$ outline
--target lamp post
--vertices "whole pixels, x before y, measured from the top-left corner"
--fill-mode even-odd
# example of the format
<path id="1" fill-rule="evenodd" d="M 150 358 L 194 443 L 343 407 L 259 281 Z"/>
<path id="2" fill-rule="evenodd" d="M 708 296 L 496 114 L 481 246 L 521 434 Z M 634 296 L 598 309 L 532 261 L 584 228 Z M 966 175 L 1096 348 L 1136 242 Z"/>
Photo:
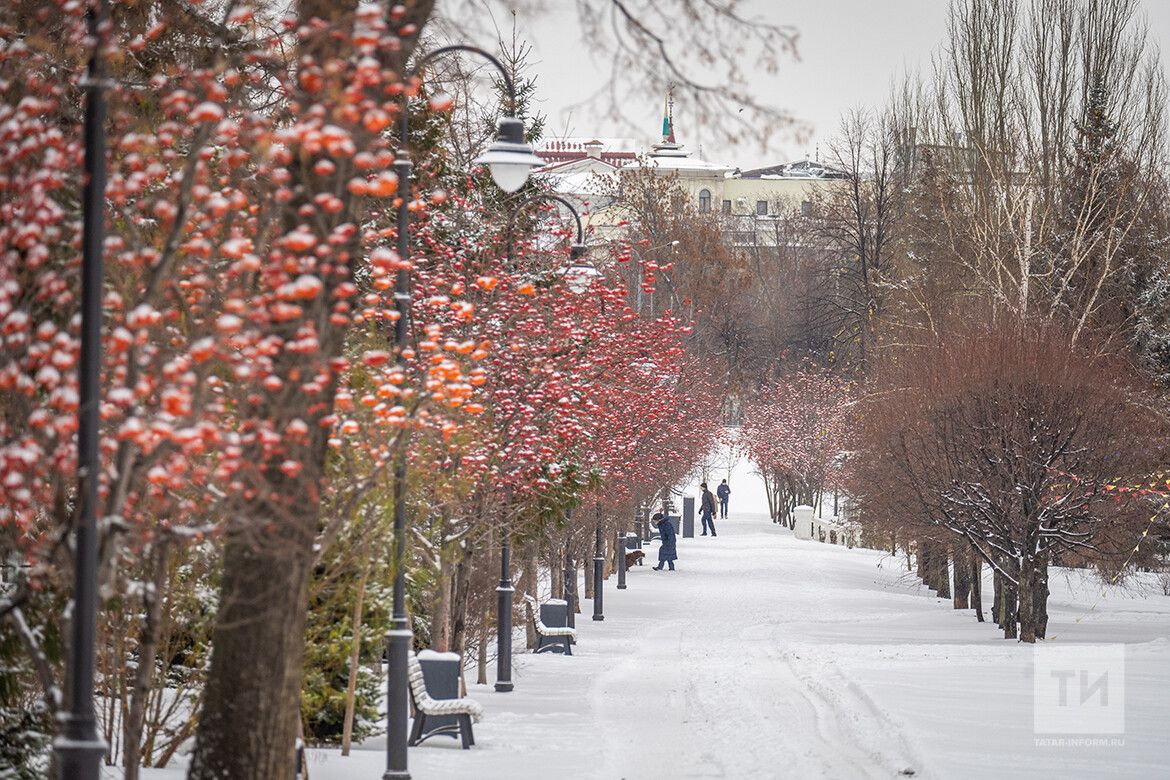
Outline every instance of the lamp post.
<path id="1" fill-rule="evenodd" d="M 537 193 L 527 197 L 515 205 L 509 218 L 505 234 L 506 255 L 509 269 L 514 265 L 514 232 L 516 220 L 522 211 L 532 204 L 543 201 L 556 203 L 566 208 L 574 218 L 576 229 L 576 242 L 570 246 L 570 260 L 571 264 L 568 269 L 586 267 L 581 261 L 588 250 L 588 246 L 584 243 L 584 234 L 582 222 L 579 213 L 569 200 L 561 196 L 550 193 Z M 581 292 L 575 288 L 574 292 Z M 592 265 L 587 266 L 592 269 Z"/>
<path id="2" fill-rule="evenodd" d="M 512 616 L 515 590 L 510 579 L 510 523 L 506 524 L 501 549 L 501 576 L 497 590 L 497 679 L 494 689 L 499 692 L 509 692 L 515 688 L 511 679 L 512 643 Z M 508 266 L 513 264 L 513 237 L 515 221 L 522 210 L 532 203 L 543 201 L 555 201 L 565 206 L 574 217 L 577 229 L 576 241 L 570 249 L 570 260 L 576 262 L 569 269 L 582 268 L 578 261 L 587 252 L 580 215 L 569 201 L 557 195 L 546 193 L 539 193 L 526 198 L 515 206 L 509 218 L 505 235 Z M 507 506 L 510 514 L 512 499 L 511 486 L 507 490 Z M 566 273 L 570 287 L 575 292 L 582 292 L 574 287 L 573 277 Z"/>
<path id="3" fill-rule="evenodd" d="M 514 593 L 514 587 L 510 577 L 510 544 L 512 497 L 512 489 L 510 485 L 506 489 L 506 505 L 505 510 L 507 517 L 504 527 L 501 548 L 501 567 L 500 580 L 497 590 L 497 679 L 494 687 L 497 692 L 510 692 L 514 688 L 511 677 L 512 655 L 512 624 Z"/>
<path id="4" fill-rule="evenodd" d="M 404 437 L 398 444 L 393 473 L 394 481 L 393 568 L 395 572 L 391 628 L 388 633 L 387 722 L 387 767 L 382 780 L 409 780 L 407 756 L 408 730 L 408 662 L 412 639 L 405 608 L 405 557 L 407 442 Z M 498 124 L 497 139 L 474 163 L 487 165 L 496 184 L 509 193 L 523 187 L 531 169 L 544 163 L 524 141 L 524 124 L 515 115 L 516 94 L 512 78 L 497 58 L 477 47 L 458 44 L 439 48 L 420 57 L 407 75 L 407 80 L 414 78 L 427 63 L 442 55 L 454 52 L 464 52 L 482 56 L 498 70 L 508 93 L 509 102 Z M 404 89 L 400 105 L 399 145 L 394 164 L 399 186 L 399 203 L 397 211 L 397 250 L 401 261 L 409 259 L 409 192 L 413 167 L 408 152 L 410 119 L 408 97 Z M 398 317 L 395 327 L 396 363 L 406 371 L 405 349 L 409 346 L 410 326 L 411 278 L 404 261 L 397 274 L 394 297 Z"/>
<path id="5" fill-rule="evenodd" d="M 595 531 L 595 552 L 593 560 L 593 611 L 592 620 L 597 621 L 604 621 L 603 606 L 603 582 L 604 550 L 601 526 L 601 504 L 599 500 L 596 504 Z"/>
<path id="6" fill-rule="evenodd" d="M 98 780 L 106 745 L 98 734 L 94 706 L 94 681 L 96 632 L 98 548 L 97 511 L 99 475 L 99 424 L 104 224 L 106 177 L 106 101 L 102 50 L 105 45 L 106 1 L 101 0 L 87 12 L 88 32 L 94 43 L 83 84 L 86 94 L 84 125 L 84 165 L 81 302 L 81 350 L 79 372 L 78 470 L 80 511 L 74 528 L 75 544 L 74 585 L 68 665 L 69 710 L 61 716 L 61 732 L 53 744 L 60 777 L 66 780 Z"/>
<path id="7" fill-rule="evenodd" d="M 627 589 L 626 578 L 626 549 L 624 533 L 624 524 L 615 531 L 615 562 L 618 574 L 617 585 L 617 589 Z"/>

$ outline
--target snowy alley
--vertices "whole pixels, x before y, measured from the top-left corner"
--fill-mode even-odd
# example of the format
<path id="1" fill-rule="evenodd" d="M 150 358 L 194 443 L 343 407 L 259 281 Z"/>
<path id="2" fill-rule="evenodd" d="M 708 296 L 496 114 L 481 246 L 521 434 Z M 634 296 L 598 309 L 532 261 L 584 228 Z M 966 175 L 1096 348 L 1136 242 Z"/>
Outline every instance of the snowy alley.
<path id="1" fill-rule="evenodd" d="M 410 751 L 411 774 L 421 780 L 533 778 L 829 778 L 1129 777 L 1158 777 L 1170 760 L 1163 703 L 1170 699 L 1170 600 L 1150 583 L 1103 591 L 1089 573 L 1054 571 L 1050 644 L 1126 642 L 1126 726 L 1122 744 L 1086 747 L 1037 746 L 1032 727 L 1032 647 L 1002 639 L 992 623 L 977 624 L 969 611 L 955 612 L 906 573 L 905 561 L 877 552 L 797 540 L 769 520 L 753 495 L 759 480 L 738 468 L 730 483 L 740 488 L 729 519 L 720 523 L 718 538 L 680 539 L 677 573 L 651 571 L 657 541 L 647 547 L 647 565 L 632 569 L 625 592 L 607 582 L 604 623 L 590 621 L 588 600 L 577 623 L 580 639 L 573 656 L 517 654 L 514 692 L 505 694 L 471 683 L 468 693 L 487 709 L 471 751 L 461 751 L 456 741 L 438 737 Z M 377 778 L 383 767 L 382 740 L 372 740 L 346 759 L 333 750 L 309 753 L 312 780 Z"/>

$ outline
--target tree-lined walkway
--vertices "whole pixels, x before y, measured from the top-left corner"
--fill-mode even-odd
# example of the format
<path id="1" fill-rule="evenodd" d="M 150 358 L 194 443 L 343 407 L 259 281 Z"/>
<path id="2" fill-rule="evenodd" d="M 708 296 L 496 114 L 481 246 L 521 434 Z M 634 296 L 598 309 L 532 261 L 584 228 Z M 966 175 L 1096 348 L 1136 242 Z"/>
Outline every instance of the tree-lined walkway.
<path id="1" fill-rule="evenodd" d="M 472 684 L 470 693 L 488 710 L 473 751 L 461 752 L 454 741 L 438 740 L 411 751 L 411 775 L 419 779 L 566 777 L 577 778 L 891 778 L 912 770 L 917 777 L 1021 776 L 1058 770 L 1074 776 L 1150 776 L 1170 758 L 1170 752 L 1152 719 L 1130 718 L 1124 746 L 1112 750 L 1078 751 L 1036 747 L 1032 727 L 1031 648 L 997 638 L 994 627 L 975 623 L 915 584 L 901 562 L 879 553 L 799 541 L 761 515 L 735 516 L 722 522 L 718 539 L 680 539 L 678 573 L 633 569 L 625 592 L 607 582 L 605 622 L 590 622 L 587 600 L 578 624 L 580 639 L 572 657 L 517 655 L 514 693 L 499 694 Z M 1155 599 L 1123 598 L 1089 613 L 1096 589 L 1054 587 L 1054 632 L 1062 642 L 1133 641 L 1128 668 L 1130 707 L 1152 712 L 1170 696 L 1170 604 Z M 314 780 L 379 776 L 382 744 L 374 740 L 347 760 L 330 751 L 313 753 Z"/>

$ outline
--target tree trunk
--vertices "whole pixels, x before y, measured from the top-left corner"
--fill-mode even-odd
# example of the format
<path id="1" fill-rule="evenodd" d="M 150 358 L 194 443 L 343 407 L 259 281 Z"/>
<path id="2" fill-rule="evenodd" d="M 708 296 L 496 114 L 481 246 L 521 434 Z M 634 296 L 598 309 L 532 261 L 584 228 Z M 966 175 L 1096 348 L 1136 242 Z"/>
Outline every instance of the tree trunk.
<path id="1" fill-rule="evenodd" d="M 953 568 L 953 609 L 967 609 L 969 605 L 969 598 L 971 587 L 970 576 L 971 572 L 969 558 L 971 553 L 956 551 L 954 555 Z"/>
<path id="2" fill-rule="evenodd" d="M 969 557 L 970 563 L 971 607 L 974 609 L 978 622 L 984 622 L 982 602 L 982 575 L 981 571 L 982 563 L 981 557 L 977 554 L 972 552 Z"/>
<path id="3" fill-rule="evenodd" d="M 948 548 L 942 544 L 938 544 L 932 552 L 933 576 L 933 587 L 939 598 L 947 599 L 951 598 L 950 577 L 948 558 Z"/>
<path id="4" fill-rule="evenodd" d="M 170 546 L 165 539 L 160 539 L 158 543 L 151 586 L 144 594 L 145 615 L 138 643 L 138 656 L 130 698 L 129 711 L 124 724 L 123 747 L 123 760 L 125 780 L 138 780 L 142 761 L 142 739 L 146 705 L 155 669 L 155 664 L 162 613 L 163 594 L 169 569 Z"/>
<path id="5" fill-rule="evenodd" d="M 362 572 L 358 586 L 352 620 L 352 643 L 346 694 L 341 751 L 341 756 L 348 756 L 352 739 L 353 723 L 355 711 L 356 690 L 361 648 L 362 609 L 368 570 Z"/>
<path id="6" fill-rule="evenodd" d="M 1004 595 L 1002 608 L 1003 612 L 1003 629 L 1005 638 L 1013 639 L 1018 637 L 1018 618 L 1017 609 L 1019 588 L 1005 577 L 1003 583 L 1003 591 Z"/>
<path id="7" fill-rule="evenodd" d="M 460 550 L 461 558 L 456 566 L 453 586 L 452 607 L 452 617 L 451 650 L 463 656 L 465 652 L 467 636 L 467 614 L 473 550 L 469 545 L 461 545 Z"/>
<path id="8" fill-rule="evenodd" d="M 551 589 L 551 599 L 568 599 L 565 594 L 563 573 L 564 569 L 564 556 L 554 547 L 550 545 L 547 559 L 549 562 L 548 568 L 550 573 Z M 539 594 L 534 594 L 539 599 Z"/>
<path id="9" fill-rule="evenodd" d="M 540 599 L 537 556 L 535 546 L 525 557 L 524 575 L 526 584 L 526 590 L 536 599 Z M 526 648 L 531 649 L 535 648 L 537 639 L 534 627 L 531 620 L 524 620 L 526 635 Z"/>
<path id="10" fill-rule="evenodd" d="M 997 568 L 993 572 L 993 596 L 992 619 L 1001 630 L 1004 626 L 1004 618 L 1003 601 L 1004 597 L 1003 576 Z"/>
<path id="11" fill-rule="evenodd" d="M 584 599 L 593 599 L 593 591 L 592 562 L 593 554 L 585 556 L 581 556 L 582 563 L 585 570 L 584 583 Z"/>
<path id="12" fill-rule="evenodd" d="M 1037 557 L 1036 568 L 1033 583 L 1033 618 L 1035 637 L 1043 640 L 1046 636 L 1046 631 L 1048 620 L 1048 612 L 1047 605 L 1050 592 L 1048 582 L 1048 557 L 1046 553 Z"/>
<path id="13" fill-rule="evenodd" d="M 1035 643 L 1036 639 L 1034 617 L 1033 588 L 1035 577 L 1035 560 L 1031 555 L 1021 557 L 1019 568 L 1019 584 L 1017 590 L 1017 614 L 1019 626 L 1019 641 L 1026 643 Z"/>
<path id="14" fill-rule="evenodd" d="M 482 685 L 488 685 L 487 668 L 487 650 L 489 638 L 488 626 L 490 617 L 486 615 L 482 617 L 483 624 L 479 636 L 477 659 L 477 684 Z"/>
<path id="15" fill-rule="evenodd" d="M 318 524 L 317 503 L 299 501 L 282 508 L 268 523 L 256 522 L 256 529 L 270 527 L 272 533 L 233 533 L 225 543 L 220 606 L 215 627 L 211 662 L 188 780 L 222 780 L 226 778 L 292 779 L 295 768 L 294 748 L 300 713 L 300 694 L 310 565 L 314 557 L 313 542 Z M 299 508 L 302 516 L 288 516 Z"/>
<path id="16" fill-rule="evenodd" d="M 925 540 L 920 538 L 917 544 L 916 569 L 916 575 L 924 584 L 929 585 L 928 575 L 929 567 L 929 559 L 930 553 L 928 544 Z"/>
<path id="17" fill-rule="evenodd" d="M 437 651 L 444 652 L 450 651 L 451 633 L 452 555 L 451 545 L 441 544 L 439 555 L 439 573 L 433 618 L 431 622 L 431 648 Z M 442 525 L 444 539 L 447 532 L 447 526 L 445 520 Z"/>

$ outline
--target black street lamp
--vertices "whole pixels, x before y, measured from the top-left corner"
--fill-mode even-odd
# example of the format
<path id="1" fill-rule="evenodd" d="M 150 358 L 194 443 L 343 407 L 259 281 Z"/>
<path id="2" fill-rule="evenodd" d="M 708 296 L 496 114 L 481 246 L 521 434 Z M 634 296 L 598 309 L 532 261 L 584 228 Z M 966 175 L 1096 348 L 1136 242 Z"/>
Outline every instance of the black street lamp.
<path id="1" fill-rule="evenodd" d="M 603 606 L 603 582 L 604 550 L 601 526 L 601 504 L 599 500 L 596 505 L 595 540 L 595 552 L 593 562 L 593 611 L 592 620 L 597 621 L 604 621 Z"/>
<path id="2" fill-rule="evenodd" d="M 579 213 L 568 199 L 552 193 L 536 193 L 520 201 L 513 209 L 506 228 L 505 237 L 506 255 L 509 269 L 514 263 L 514 232 L 516 220 L 522 211 L 530 205 L 541 201 L 558 203 L 569 211 L 575 221 L 576 231 L 576 240 L 570 247 L 570 265 L 562 270 L 572 283 L 571 270 L 589 268 L 593 273 L 588 275 L 597 275 L 596 269 L 582 260 L 589 249 L 585 243 L 583 226 Z M 573 288 L 573 292 L 581 292 L 584 290 Z"/>
<path id="3" fill-rule="evenodd" d="M 500 581 L 496 590 L 498 598 L 497 609 L 497 679 L 494 687 L 497 692 L 511 692 L 514 686 L 511 678 L 514 587 L 510 577 L 510 547 L 512 496 L 512 490 L 510 485 L 507 489 L 506 509 L 507 521 L 504 526 L 501 548 L 501 566 Z"/>
<path id="4" fill-rule="evenodd" d="M 99 474 L 99 426 L 104 224 L 106 177 L 106 100 L 102 50 L 105 45 L 107 13 L 105 0 L 100 0 L 88 12 L 88 32 L 94 43 L 83 86 L 86 92 L 84 124 L 84 167 L 81 302 L 81 352 L 79 370 L 78 476 L 80 512 L 74 528 L 75 562 L 71 631 L 67 671 L 70 709 L 61 716 L 61 731 L 53 746 L 60 777 L 66 780 L 98 780 L 106 747 L 97 730 L 94 701 L 98 558 L 97 510 Z"/>
<path id="5" fill-rule="evenodd" d="M 617 589 L 627 589 L 626 578 L 626 548 L 624 532 L 624 523 L 615 533 L 615 563 L 618 575 L 617 580 Z"/>
<path id="6" fill-rule="evenodd" d="M 409 780 L 407 753 L 408 735 L 408 662 L 412 639 L 405 608 L 405 553 L 407 452 L 405 439 L 399 442 L 394 465 L 394 489 L 393 560 L 395 575 L 393 590 L 393 613 L 388 638 L 387 719 L 387 768 L 382 780 Z M 439 48 L 420 57 L 406 76 L 407 81 L 414 78 L 427 63 L 446 53 L 463 52 L 475 54 L 487 60 L 499 71 L 509 97 L 504 117 L 499 120 L 497 141 L 474 162 L 489 166 L 493 180 L 505 191 L 514 192 L 523 186 L 532 168 L 544 163 L 523 140 L 523 122 L 515 117 L 516 93 L 512 79 L 498 59 L 481 49 L 466 45 L 452 45 Z M 409 258 L 409 192 L 413 166 L 408 153 L 410 120 L 408 97 L 404 89 L 400 106 L 399 145 L 394 164 L 400 195 L 397 213 L 397 251 L 402 262 Z M 409 346 L 410 326 L 411 278 L 404 262 L 397 275 L 394 298 L 398 317 L 395 327 L 396 362 L 406 369 L 405 349 Z"/>
<path id="7" fill-rule="evenodd" d="M 515 589 L 510 578 L 510 539 L 511 527 L 509 523 L 505 525 L 501 547 L 501 571 L 497 594 L 497 679 L 494 687 L 497 692 L 510 692 L 515 688 L 511 678 L 512 658 L 512 621 Z M 513 237 L 515 221 L 520 212 L 530 204 L 541 201 L 556 201 L 568 208 L 576 221 L 577 239 L 570 249 L 571 270 L 581 268 L 580 260 L 587 250 L 584 240 L 582 225 L 579 214 L 570 202 L 559 196 L 545 193 L 539 193 L 526 198 L 516 205 L 510 216 L 505 235 L 508 266 L 513 265 Z M 507 499 L 507 511 L 511 513 L 512 495 L 509 487 Z M 570 287 L 576 292 L 581 292 L 574 287 L 574 278 L 566 273 Z M 494 150 L 502 144 L 496 143 L 483 157 L 495 154 Z"/>

